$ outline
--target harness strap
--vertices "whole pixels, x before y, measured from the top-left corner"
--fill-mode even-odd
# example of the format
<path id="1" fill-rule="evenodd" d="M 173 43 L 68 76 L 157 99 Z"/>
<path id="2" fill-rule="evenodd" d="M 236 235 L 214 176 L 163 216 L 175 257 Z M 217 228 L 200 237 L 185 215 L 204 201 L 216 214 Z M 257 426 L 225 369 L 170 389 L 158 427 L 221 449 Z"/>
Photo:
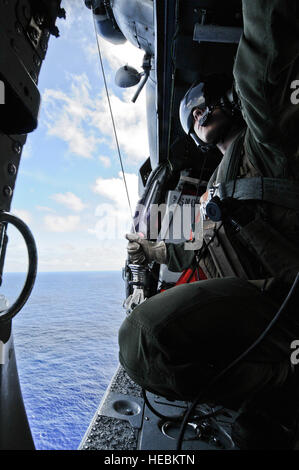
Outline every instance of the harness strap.
<path id="1" fill-rule="evenodd" d="M 299 183 L 295 181 L 284 179 L 264 177 L 252 177 L 250 178 L 242 178 L 219 184 L 214 195 L 218 195 L 220 199 L 230 198 L 232 197 L 241 200 L 256 200 L 268 202 L 290 209 L 299 210 Z"/>

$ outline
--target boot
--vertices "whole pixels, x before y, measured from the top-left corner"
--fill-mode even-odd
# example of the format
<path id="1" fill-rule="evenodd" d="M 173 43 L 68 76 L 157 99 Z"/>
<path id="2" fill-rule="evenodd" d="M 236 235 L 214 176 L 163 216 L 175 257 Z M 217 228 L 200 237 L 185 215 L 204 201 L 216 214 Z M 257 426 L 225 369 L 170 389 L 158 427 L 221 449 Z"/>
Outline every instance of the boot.
<path id="1" fill-rule="evenodd" d="M 273 420 L 271 417 L 258 412 L 241 412 L 233 424 L 231 437 L 237 447 L 241 450 L 289 450 L 297 448 L 298 432 L 298 418 L 294 421 L 293 425 L 286 426 L 283 424 Z"/>
<path id="2" fill-rule="evenodd" d="M 288 377 L 282 386 L 278 386 L 259 395 L 241 408 L 238 416 L 232 426 L 231 437 L 238 448 L 242 450 L 266 449 L 279 450 L 289 450 L 299 447 L 299 371 L 292 369 Z"/>

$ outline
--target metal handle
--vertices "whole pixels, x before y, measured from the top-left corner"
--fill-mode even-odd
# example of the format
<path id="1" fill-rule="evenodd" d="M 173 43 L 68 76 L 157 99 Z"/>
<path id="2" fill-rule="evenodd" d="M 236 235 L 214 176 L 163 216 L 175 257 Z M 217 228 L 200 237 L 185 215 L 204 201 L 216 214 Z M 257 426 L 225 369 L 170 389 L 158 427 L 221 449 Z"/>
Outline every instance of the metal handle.
<path id="1" fill-rule="evenodd" d="M 147 81 L 149 77 L 149 70 L 147 73 L 146 71 L 141 82 L 140 83 L 138 88 L 131 101 L 134 103 L 135 103 L 144 86 Z"/>
<path id="2" fill-rule="evenodd" d="M 24 284 L 23 288 L 19 296 L 13 304 L 13 305 L 3 312 L 0 316 L 0 324 L 10 320 L 19 312 L 24 305 L 28 299 L 31 293 L 35 281 L 37 270 L 37 251 L 35 241 L 31 232 L 28 226 L 20 219 L 14 215 L 10 213 L 4 212 L 0 212 L 0 223 L 10 223 L 17 228 L 23 237 L 26 244 L 27 249 L 28 253 L 28 270 L 26 280 Z"/>

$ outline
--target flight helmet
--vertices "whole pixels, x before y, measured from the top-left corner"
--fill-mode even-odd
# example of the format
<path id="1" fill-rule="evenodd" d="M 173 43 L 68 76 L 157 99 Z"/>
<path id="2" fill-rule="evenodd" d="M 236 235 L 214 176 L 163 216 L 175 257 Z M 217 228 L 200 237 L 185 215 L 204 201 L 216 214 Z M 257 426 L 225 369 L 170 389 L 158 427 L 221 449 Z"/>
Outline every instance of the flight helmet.
<path id="1" fill-rule="evenodd" d="M 205 111 L 204 112 L 200 121 L 200 126 L 206 126 L 211 116 L 213 111 L 216 107 L 220 108 L 231 117 L 234 117 L 238 109 L 238 105 L 232 84 L 232 78 L 221 75 L 210 75 L 204 80 L 199 82 L 195 82 L 189 89 L 181 101 L 179 111 L 180 121 L 184 132 L 192 137 L 196 144 L 203 151 L 207 151 L 214 147 L 214 145 L 205 143 L 198 137 L 193 128 L 194 123 L 193 110 L 198 107 Z"/>

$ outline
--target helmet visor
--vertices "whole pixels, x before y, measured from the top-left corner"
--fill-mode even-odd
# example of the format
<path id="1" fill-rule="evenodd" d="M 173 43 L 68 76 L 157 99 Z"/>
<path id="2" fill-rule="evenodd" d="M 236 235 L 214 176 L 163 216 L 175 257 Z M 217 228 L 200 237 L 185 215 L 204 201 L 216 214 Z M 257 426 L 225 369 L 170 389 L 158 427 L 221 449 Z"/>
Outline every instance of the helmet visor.
<path id="1" fill-rule="evenodd" d="M 193 126 L 194 119 L 193 118 L 193 112 L 195 108 L 205 109 L 206 105 L 205 102 L 205 98 L 203 93 L 203 89 L 204 83 L 200 83 L 189 90 L 184 97 L 181 102 L 180 107 L 180 121 L 183 129 L 186 134 L 188 134 Z"/>

